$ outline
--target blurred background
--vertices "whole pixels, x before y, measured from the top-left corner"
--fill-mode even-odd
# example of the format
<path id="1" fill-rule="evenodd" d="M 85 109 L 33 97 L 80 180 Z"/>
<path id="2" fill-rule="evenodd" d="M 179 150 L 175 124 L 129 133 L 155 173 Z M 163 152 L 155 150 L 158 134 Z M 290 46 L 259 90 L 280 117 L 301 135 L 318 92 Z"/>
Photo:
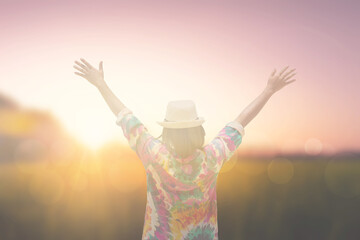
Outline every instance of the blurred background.
<path id="1" fill-rule="evenodd" d="M 205 117 L 206 143 L 210 141 L 225 124 L 235 119 L 246 106 L 259 95 L 266 85 L 268 77 L 275 68 L 279 71 L 285 67 L 296 68 L 296 81 L 275 94 L 245 130 L 243 141 L 233 156 L 222 168 L 217 183 L 219 239 L 359 239 L 360 203 L 360 113 L 358 105 L 360 84 L 358 71 L 360 31 L 358 27 L 360 4 L 353 1 L 287 1 L 283 0 L 261 1 L 159 1 L 104 1 L 0 0 L 1 53 L 0 67 L 0 239 L 141 239 L 146 203 L 146 179 L 145 170 L 137 156 L 129 147 L 120 127 L 115 124 L 116 119 L 95 87 L 74 73 L 74 61 L 84 58 L 97 68 L 100 61 L 104 62 L 105 80 L 122 102 L 133 111 L 155 137 L 161 134 L 162 128 L 155 122 L 164 119 L 167 101 L 179 99 L 192 99 L 196 104 L 198 115 Z"/>

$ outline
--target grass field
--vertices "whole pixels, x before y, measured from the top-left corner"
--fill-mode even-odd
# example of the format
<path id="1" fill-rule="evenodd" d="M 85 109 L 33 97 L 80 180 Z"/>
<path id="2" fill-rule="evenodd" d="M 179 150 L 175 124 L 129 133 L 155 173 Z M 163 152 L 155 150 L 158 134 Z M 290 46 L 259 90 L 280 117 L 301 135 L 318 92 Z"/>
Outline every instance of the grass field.
<path id="1" fill-rule="evenodd" d="M 126 148 L 121 148 L 117 145 L 108 145 L 96 153 L 75 148 L 71 151 L 54 151 L 50 154 L 37 153 L 31 144 L 16 151 L 11 158 L 1 162 L 0 167 L 0 239 L 54 239 L 141 239 L 146 201 L 146 182 L 145 171 L 135 153 Z M 283 156 L 268 158 L 246 158 L 235 155 L 223 167 L 218 177 L 217 186 L 219 240 L 241 239 L 249 240 L 256 239 L 301 239 L 354 240 L 360 238 L 360 155 L 350 154 L 338 154 L 331 156 Z"/>

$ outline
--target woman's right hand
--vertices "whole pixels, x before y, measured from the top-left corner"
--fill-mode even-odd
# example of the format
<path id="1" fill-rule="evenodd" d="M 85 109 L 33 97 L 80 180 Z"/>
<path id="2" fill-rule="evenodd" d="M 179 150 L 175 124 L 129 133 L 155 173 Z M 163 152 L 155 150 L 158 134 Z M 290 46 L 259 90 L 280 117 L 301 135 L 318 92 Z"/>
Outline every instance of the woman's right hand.
<path id="1" fill-rule="evenodd" d="M 103 64 L 102 60 L 99 64 L 99 70 L 94 67 L 84 59 L 82 57 L 81 60 L 83 63 L 76 61 L 74 62 L 78 65 L 74 65 L 74 68 L 80 71 L 80 73 L 78 72 L 73 72 L 76 74 L 84 78 L 90 82 L 92 84 L 97 87 L 98 87 L 102 86 L 105 83 L 104 78 Z"/>
<path id="2" fill-rule="evenodd" d="M 295 70 L 297 70 L 295 68 L 285 73 L 283 72 L 290 66 L 287 66 L 281 71 L 277 74 L 274 73 L 276 73 L 276 69 L 274 69 L 274 70 L 270 76 L 267 83 L 266 89 L 272 92 L 273 93 L 277 92 L 285 86 L 295 81 L 296 81 L 296 79 L 290 80 L 289 79 L 293 77 L 296 73 L 294 73 L 290 75 L 289 74 Z"/>

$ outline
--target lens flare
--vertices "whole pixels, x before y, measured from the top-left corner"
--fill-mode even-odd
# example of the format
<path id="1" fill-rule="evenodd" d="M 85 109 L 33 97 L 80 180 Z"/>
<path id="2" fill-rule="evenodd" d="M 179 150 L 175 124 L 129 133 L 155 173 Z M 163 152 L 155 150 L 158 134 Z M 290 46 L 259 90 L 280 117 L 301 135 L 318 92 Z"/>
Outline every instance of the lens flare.
<path id="1" fill-rule="evenodd" d="M 268 176 L 270 180 L 274 183 L 279 184 L 285 184 L 289 182 L 292 178 L 294 174 L 294 168 L 292 162 L 285 158 L 276 158 L 271 161 L 268 166 Z"/>
<path id="2" fill-rule="evenodd" d="M 322 143 L 319 139 L 313 138 L 311 138 L 307 140 L 304 146 L 304 149 L 307 154 L 313 155 L 317 155 L 321 153 L 323 147 Z"/>
<path id="3" fill-rule="evenodd" d="M 238 152 L 236 151 L 234 155 L 233 153 L 233 156 L 224 163 L 219 173 L 221 174 L 224 173 L 228 172 L 234 168 L 237 163 L 238 157 Z"/>

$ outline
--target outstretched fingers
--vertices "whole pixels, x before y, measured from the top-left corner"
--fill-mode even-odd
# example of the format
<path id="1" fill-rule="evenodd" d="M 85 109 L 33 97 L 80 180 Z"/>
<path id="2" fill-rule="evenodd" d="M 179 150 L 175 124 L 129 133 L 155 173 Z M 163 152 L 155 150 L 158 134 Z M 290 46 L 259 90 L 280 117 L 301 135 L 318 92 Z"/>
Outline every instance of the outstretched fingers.
<path id="1" fill-rule="evenodd" d="M 102 71 L 103 71 L 103 62 L 102 60 L 99 64 L 99 70 Z"/>
<path id="2" fill-rule="evenodd" d="M 275 68 L 271 75 L 271 76 L 275 76 L 274 75 L 276 71 L 276 70 Z"/>
<path id="3" fill-rule="evenodd" d="M 296 79 L 289 81 L 285 82 L 286 86 L 287 85 L 297 80 Z"/>
<path id="4" fill-rule="evenodd" d="M 94 68 L 91 64 L 86 61 L 86 60 L 82 58 L 80 59 L 89 69 Z"/>
<path id="5" fill-rule="evenodd" d="M 73 67 L 83 73 L 86 74 L 86 72 L 81 68 L 75 65 Z"/>
<path id="6" fill-rule="evenodd" d="M 291 73 L 296 70 L 295 68 L 293 69 L 292 70 L 288 72 L 284 75 L 281 77 L 284 79 Z"/>
<path id="7" fill-rule="evenodd" d="M 77 61 L 74 62 L 77 64 L 85 70 L 89 70 L 89 68 L 85 65 Z"/>
<path id="8" fill-rule="evenodd" d="M 86 76 L 84 74 L 76 72 L 73 72 L 76 74 L 82 77 L 86 78 Z"/>
<path id="9" fill-rule="evenodd" d="M 282 74 L 289 66 L 286 66 L 279 74 L 280 77 Z"/>
<path id="10" fill-rule="evenodd" d="M 284 81 L 285 81 L 291 78 L 295 75 L 297 74 L 295 73 L 294 73 L 289 76 L 285 78 L 284 77 Z"/>

